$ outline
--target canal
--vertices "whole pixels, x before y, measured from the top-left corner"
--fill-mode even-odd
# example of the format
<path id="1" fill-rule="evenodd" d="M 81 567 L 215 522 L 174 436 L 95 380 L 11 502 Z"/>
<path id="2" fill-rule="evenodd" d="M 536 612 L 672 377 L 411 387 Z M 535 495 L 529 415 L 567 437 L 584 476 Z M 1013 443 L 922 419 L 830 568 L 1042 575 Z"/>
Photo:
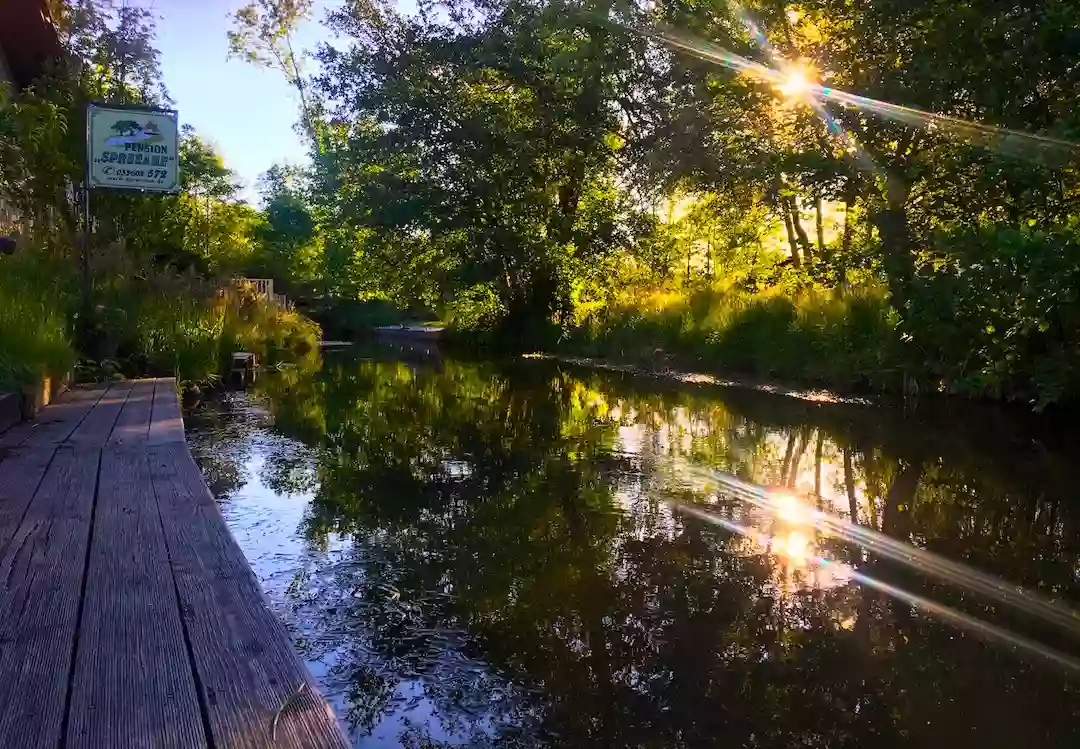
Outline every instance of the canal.
<path id="1" fill-rule="evenodd" d="M 357 747 L 979 747 L 1080 746 L 1080 621 L 1071 611 L 1080 598 L 1080 456 L 1069 439 L 997 411 L 961 406 L 911 413 L 737 389 L 685 384 L 537 361 L 489 363 L 381 350 L 329 354 L 261 377 L 251 389 L 190 404 L 188 442 L 265 591 Z M 770 488 L 757 499 L 731 489 L 735 480 Z"/>

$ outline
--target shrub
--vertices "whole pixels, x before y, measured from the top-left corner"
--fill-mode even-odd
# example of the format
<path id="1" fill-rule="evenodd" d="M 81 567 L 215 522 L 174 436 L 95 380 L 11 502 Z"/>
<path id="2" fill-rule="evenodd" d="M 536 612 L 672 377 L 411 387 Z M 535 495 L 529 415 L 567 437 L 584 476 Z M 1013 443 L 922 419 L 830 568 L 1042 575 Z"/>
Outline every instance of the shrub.
<path id="1" fill-rule="evenodd" d="M 95 278 L 89 323 L 81 342 L 80 376 L 87 379 L 123 376 L 171 375 L 189 383 L 204 383 L 218 379 L 235 351 L 252 351 L 268 362 L 317 348 L 320 328 L 293 310 L 281 308 L 223 278 L 202 278 L 190 272 L 178 273 L 168 267 L 141 267 L 119 247 L 108 247 L 95 256 Z M 0 387 L 13 387 L 43 375 L 68 371 L 77 360 L 71 335 L 82 309 L 78 288 L 77 264 L 31 246 L 13 257 L 0 257 Z"/>
<path id="2" fill-rule="evenodd" d="M 1024 399 L 1040 407 L 1060 401 L 1076 401 L 1080 393 L 1080 229 L 1068 226 L 1053 233 L 996 226 L 942 230 L 935 238 L 938 262 L 922 267 L 903 330 L 928 374 L 952 391 L 969 396 Z"/>
<path id="3" fill-rule="evenodd" d="M 317 349 L 320 333 L 318 326 L 293 310 L 280 307 L 259 296 L 249 287 L 226 286 L 206 296 L 165 294 L 143 295 L 132 302 L 138 314 L 130 319 L 130 328 L 124 336 L 135 341 L 135 352 L 127 360 L 131 375 L 150 373 L 175 375 L 182 383 L 207 383 L 215 380 L 229 367 L 232 354 L 241 351 L 255 353 L 264 363 L 273 364 Z"/>

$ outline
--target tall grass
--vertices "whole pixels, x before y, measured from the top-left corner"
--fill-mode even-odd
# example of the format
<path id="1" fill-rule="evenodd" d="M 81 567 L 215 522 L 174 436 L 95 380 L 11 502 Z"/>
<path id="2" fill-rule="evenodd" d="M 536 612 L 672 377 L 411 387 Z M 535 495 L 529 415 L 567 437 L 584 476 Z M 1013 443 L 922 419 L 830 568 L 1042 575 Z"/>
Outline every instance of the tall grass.
<path id="1" fill-rule="evenodd" d="M 99 249 L 94 259 L 94 286 L 89 320 L 80 323 L 82 308 L 76 262 L 28 242 L 13 257 L 0 256 L 0 390 L 17 388 L 47 374 L 65 374 L 77 364 L 81 379 L 171 375 L 187 383 L 209 383 L 226 371 L 233 352 L 250 350 L 269 363 L 317 349 L 320 332 L 318 326 L 292 310 L 283 309 L 256 295 L 251 288 L 236 288 L 228 278 L 205 278 L 165 266 L 148 265 L 116 246 Z M 73 334 L 77 327 L 82 332 L 77 343 Z"/>
<path id="2" fill-rule="evenodd" d="M 195 297 L 156 295 L 148 295 L 136 301 L 137 314 L 129 332 L 135 339 L 136 354 L 126 362 L 128 373 L 174 375 L 184 381 L 199 382 L 210 380 L 219 374 L 222 355 L 221 344 L 226 325 L 227 306 L 218 300 Z"/>
<path id="3" fill-rule="evenodd" d="M 237 351 L 246 351 L 258 354 L 262 360 L 272 363 L 281 358 L 291 358 L 317 349 L 321 335 L 321 329 L 317 324 L 294 310 L 278 306 L 255 294 L 251 287 L 230 287 L 221 294 L 226 303 L 225 328 L 223 332 L 223 351 L 226 357 Z"/>
<path id="4" fill-rule="evenodd" d="M 133 293 L 127 303 L 134 315 L 125 315 L 117 351 L 127 353 L 119 359 L 118 369 L 128 375 L 151 374 L 176 376 L 183 384 L 214 382 L 228 368 L 232 354 L 240 351 L 257 353 L 262 361 L 271 363 L 316 349 L 320 335 L 319 326 L 292 310 L 282 308 L 255 294 L 253 289 L 228 286 L 212 289 L 201 284 L 180 292 Z"/>
<path id="5" fill-rule="evenodd" d="M 668 357 L 677 363 L 757 377 L 791 378 L 816 384 L 846 388 L 895 389 L 904 384 L 899 342 L 894 319 L 883 293 L 870 288 L 839 293 L 817 290 L 786 291 L 777 289 L 751 293 L 732 288 L 703 288 L 686 292 L 667 290 L 625 295 L 613 305 L 592 315 L 570 337 L 571 346 L 586 354 L 635 360 Z"/>
<path id="6" fill-rule="evenodd" d="M 31 383 L 45 375 L 60 375 L 70 370 L 76 359 L 67 331 L 63 316 L 46 302 L 29 293 L 16 292 L 8 288 L 0 288 L 0 390 L 12 390 Z"/>
<path id="7" fill-rule="evenodd" d="M 71 370 L 76 358 L 65 316 L 52 279 L 42 269 L 13 257 L 0 257 L 0 391 L 18 389 L 48 375 L 61 375 Z"/>

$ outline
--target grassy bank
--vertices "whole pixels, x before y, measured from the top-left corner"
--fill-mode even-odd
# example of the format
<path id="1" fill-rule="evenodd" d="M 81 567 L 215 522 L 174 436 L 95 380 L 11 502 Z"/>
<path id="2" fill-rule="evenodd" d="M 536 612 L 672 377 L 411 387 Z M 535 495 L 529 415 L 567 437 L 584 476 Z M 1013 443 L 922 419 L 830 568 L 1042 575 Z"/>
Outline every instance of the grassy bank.
<path id="1" fill-rule="evenodd" d="M 635 362 L 669 360 L 677 364 L 751 377 L 787 379 L 844 390 L 896 391 L 904 386 L 905 372 L 895 320 L 881 292 L 868 289 L 844 293 L 809 290 L 791 293 L 779 290 L 751 293 L 732 288 L 703 288 L 687 292 L 669 290 L 627 295 L 593 315 L 569 335 L 565 348 L 576 353 Z"/>
<path id="2" fill-rule="evenodd" d="M 742 376 L 785 380 L 846 391 L 944 393 L 973 398 L 1026 402 L 1037 408 L 1080 401 L 1080 372 L 1076 302 L 1068 290 L 1070 274 L 1055 275 L 1036 286 L 1015 280 L 1017 275 L 987 264 L 964 274 L 962 283 L 943 273 L 919 279 L 903 320 L 889 305 L 884 291 L 871 287 L 844 291 L 782 287 L 751 293 L 728 287 L 625 293 L 612 304 L 593 313 L 565 339 L 567 352 L 635 362 L 670 361 L 679 366 Z"/>
<path id="3" fill-rule="evenodd" d="M 235 351 L 252 351 L 268 364 L 316 350 L 321 333 L 317 325 L 293 310 L 280 308 L 255 294 L 253 289 L 236 287 L 226 278 L 206 278 L 164 267 L 138 270 L 104 262 L 96 269 L 89 320 L 79 321 L 84 312 L 72 263 L 30 246 L 14 257 L 0 257 L 0 390 L 15 390 L 47 375 L 61 375 L 75 367 L 81 380 L 91 380 L 115 377 L 174 376 L 184 384 L 210 384 L 218 379 Z"/>
<path id="4" fill-rule="evenodd" d="M 129 300 L 135 316 L 123 315 L 126 324 L 116 328 L 108 327 L 107 334 L 99 339 L 98 358 L 88 363 L 101 369 L 114 369 L 127 376 L 147 374 L 176 376 L 182 383 L 199 384 L 213 383 L 228 367 L 232 354 L 239 351 L 256 353 L 263 362 L 271 364 L 316 349 L 321 334 L 317 325 L 295 311 L 281 308 L 256 295 L 251 288 L 235 288 L 230 285 L 213 286 L 210 281 L 188 285 L 187 293 L 170 293 L 157 290 Z"/>

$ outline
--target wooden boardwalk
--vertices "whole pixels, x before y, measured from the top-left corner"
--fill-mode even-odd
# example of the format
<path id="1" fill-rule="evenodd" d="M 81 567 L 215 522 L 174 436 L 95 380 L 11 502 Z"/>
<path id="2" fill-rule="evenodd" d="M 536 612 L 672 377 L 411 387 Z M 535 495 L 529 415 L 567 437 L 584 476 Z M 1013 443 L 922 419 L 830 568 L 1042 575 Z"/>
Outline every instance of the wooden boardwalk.
<path id="1" fill-rule="evenodd" d="M 288 633 L 267 606 L 257 580 L 232 537 L 187 448 L 174 380 L 158 379 L 77 388 L 58 398 L 36 423 L 18 425 L 0 435 L 0 706 L 0 747 L 67 749 L 114 747 L 298 748 L 347 747 L 347 741 L 291 644 Z"/>

